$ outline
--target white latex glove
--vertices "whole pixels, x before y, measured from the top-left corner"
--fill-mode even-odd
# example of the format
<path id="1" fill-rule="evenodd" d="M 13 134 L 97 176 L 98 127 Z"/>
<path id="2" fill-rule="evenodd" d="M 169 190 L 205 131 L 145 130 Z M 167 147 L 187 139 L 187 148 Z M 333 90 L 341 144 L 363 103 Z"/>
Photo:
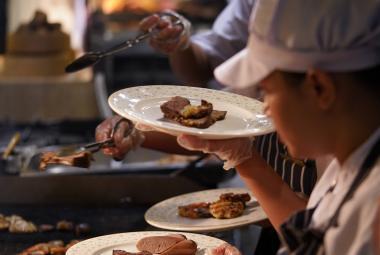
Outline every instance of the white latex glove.
<path id="1" fill-rule="evenodd" d="M 226 243 L 217 247 L 209 249 L 206 251 L 206 255 L 241 255 L 240 251 L 235 247 L 227 243 Z"/>
<path id="2" fill-rule="evenodd" d="M 149 42 L 152 47 L 158 51 L 165 54 L 170 54 L 176 51 L 180 50 L 184 50 L 188 48 L 190 44 L 191 27 L 191 23 L 187 19 L 181 15 L 175 12 L 170 10 L 166 10 L 165 13 L 170 13 L 176 17 L 180 21 L 182 25 L 176 24 L 167 16 L 161 16 L 157 14 L 154 14 L 143 19 L 140 23 L 140 29 L 145 32 L 147 32 L 153 29 L 157 30 L 156 34 L 150 38 Z"/>
<path id="3" fill-rule="evenodd" d="M 199 138 L 195 136 L 187 135 L 183 134 L 177 137 L 177 142 L 183 147 L 189 150 L 201 151 L 205 153 L 211 153 L 216 155 L 221 159 L 225 161 L 223 168 L 226 170 L 228 170 L 237 166 L 252 157 L 252 153 L 253 145 L 254 138 L 238 138 L 222 140 L 207 140 Z"/>
<path id="4" fill-rule="evenodd" d="M 121 122 L 115 132 L 113 139 L 114 143 L 114 147 L 109 147 L 102 149 L 102 150 L 105 155 L 112 156 L 115 160 L 122 160 L 129 151 L 138 147 L 144 142 L 145 138 L 144 133 L 138 130 L 134 127 L 131 133 L 127 136 L 125 136 L 126 132 L 130 129 L 127 122 Z M 97 126 L 95 133 L 95 137 L 97 142 L 103 141 L 109 138 L 111 134 L 113 128 L 116 124 L 122 117 L 116 115 L 105 120 Z"/>

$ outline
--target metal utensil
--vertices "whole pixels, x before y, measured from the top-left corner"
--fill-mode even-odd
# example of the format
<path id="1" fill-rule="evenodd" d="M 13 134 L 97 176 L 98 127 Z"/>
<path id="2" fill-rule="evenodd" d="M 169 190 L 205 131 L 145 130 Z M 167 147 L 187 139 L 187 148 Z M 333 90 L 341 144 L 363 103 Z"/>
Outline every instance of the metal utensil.
<path id="1" fill-rule="evenodd" d="M 134 124 L 129 119 L 121 118 L 121 119 L 117 121 L 113 128 L 111 132 L 110 137 L 102 141 L 98 142 L 91 143 L 81 146 L 79 150 L 84 151 L 84 150 L 88 151 L 92 153 L 98 152 L 100 149 L 114 146 L 114 136 L 119 126 L 122 122 L 127 122 L 128 124 L 128 129 L 124 135 L 126 137 L 130 135 L 133 130 L 134 126 Z"/>
<path id="2" fill-rule="evenodd" d="M 107 50 L 106 51 L 90 52 L 87 53 L 75 60 L 65 68 L 65 72 L 69 73 L 78 71 L 85 68 L 95 64 L 102 58 L 107 56 L 112 55 L 122 50 L 133 47 L 133 46 L 150 37 L 157 33 L 157 31 L 153 26 L 150 30 L 139 35 L 135 39 L 130 39 Z M 170 12 L 162 12 L 157 14 L 161 17 L 168 17 L 173 21 L 173 25 L 183 25 L 183 24 L 180 18 L 174 14 Z"/>

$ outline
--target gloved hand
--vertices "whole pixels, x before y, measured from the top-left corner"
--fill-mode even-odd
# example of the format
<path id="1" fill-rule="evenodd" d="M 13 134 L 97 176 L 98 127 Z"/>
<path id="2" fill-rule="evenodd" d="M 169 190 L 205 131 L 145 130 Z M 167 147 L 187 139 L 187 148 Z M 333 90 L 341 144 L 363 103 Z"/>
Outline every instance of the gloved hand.
<path id="1" fill-rule="evenodd" d="M 123 159 L 130 150 L 138 147 L 144 142 L 145 138 L 143 132 L 139 131 L 134 126 L 131 133 L 126 137 L 125 134 L 129 129 L 128 122 L 121 122 L 118 126 L 115 133 L 113 137 L 114 145 L 113 147 L 109 147 L 102 149 L 103 153 L 106 155 L 112 156 L 114 159 L 119 160 Z M 116 124 L 122 117 L 116 115 L 105 120 L 97 126 L 95 133 L 95 137 L 97 142 L 103 141 L 109 138 L 111 134 L 112 130 Z"/>
<path id="2" fill-rule="evenodd" d="M 225 161 L 223 168 L 226 170 L 228 170 L 237 166 L 252 157 L 253 145 L 254 137 L 248 138 L 238 138 L 222 140 L 207 140 L 199 138 L 195 136 L 187 135 L 183 134 L 177 137 L 177 142 L 183 147 L 189 150 L 201 151 L 205 153 L 211 153 L 216 155 L 221 159 Z"/>
<path id="3" fill-rule="evenodd" d="M 143 19 L 140 23 L 140 29 L 145 32 L 149 31 L 153 29 L 159 30 L 156 34 L 150 38 L 149 42 L 152 47 L 158 51 L 165 54 L 170 54 L 176 51 L 181 50 L 188 48 L 190 44 L 191 24 L 188 20 L 181 15 L 175 12 L 171 11 L 164 11 L 170 13 L 175 16 L 180 21 L 182 25 L 177 24 L 173 24 L 173 21 L 169 17 L 165 16 L 159 16 L 158 14 L 154 14 Z"/>
<path id="4" fill-rule="evenodd" d="M 240 251 L 235 247 L 227 243 L 225 243 L 217 247 L 213 248 L 207 250 L 206 255 L 241 255 Z"/>

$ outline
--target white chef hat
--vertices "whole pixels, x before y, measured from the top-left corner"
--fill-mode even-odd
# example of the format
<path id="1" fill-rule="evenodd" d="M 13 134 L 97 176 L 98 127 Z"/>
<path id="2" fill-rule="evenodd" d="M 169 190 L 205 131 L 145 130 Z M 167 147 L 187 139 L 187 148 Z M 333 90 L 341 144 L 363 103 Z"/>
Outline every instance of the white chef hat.
<path id="1" fill-rule="evenodd" d="M 217 80 L 226 85 L 237 88 L 244 88 L 255 84 L 277 69 L 283 71 L 304 72 L 311 68 L 318 68 L 326 71 L 339 72 L 359 70 L 371 67 L 380 63 L 380 0 L 257 0 L 255 6 L 252 11 L 249 25 L 250 35 L 246 48 L 221 65 L 216 68 L 214 73 Z"/>

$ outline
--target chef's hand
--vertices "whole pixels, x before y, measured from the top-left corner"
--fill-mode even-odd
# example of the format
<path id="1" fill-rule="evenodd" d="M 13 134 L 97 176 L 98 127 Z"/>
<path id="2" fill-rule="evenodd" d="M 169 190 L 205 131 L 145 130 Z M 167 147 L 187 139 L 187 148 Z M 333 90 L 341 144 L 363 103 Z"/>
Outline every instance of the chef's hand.
<path id="1" fill-rule="evenodd" d="M 158 14 L 154 14 L 143 19 L 140 23 L 140 29 L 145 32 L 155 29 L 158 31 L 155 35 L 150 38 L 149 42 L 152 47 L 158 51 L 165 54 L 170 54 L 180 50 L 184 50 L 188 48 L 190 44 L 191 24 L 188 20 L 181 15 L 175 12 L 171 11 L 164 11 L 171 13 L 179 19 L 182 24 L 175 24 L 169 17 L 165 16 L 159 16 Z"/>
<path id="2" fill-rule="evenodd" d="M 225 243 L 221 245 L 214 248 L 208 249 L 206 254 L 209 255 L 241 255 L 240 251 L 235 247 L 227 243 Z"/>
<path id="3" fill-rule="evenodd" d="M 112 156 L 115 160 L 122 160 L 129 151 L 136 148 L 142 144 L 145 138 L 142 132 L 141 132 L 134 127 L 130 135 L 126 136 L 125 135 L 130 128 L 128 122 L 122 121 L 117 128 L 113 138 L 114 143 L 114 147 L 109 147 L 102 149 L 103 153 L 106 155 Z M 116 115 L 105 120 L 97 126 L 95 136 L 97 142 L 103 141 L 110 138 L 112 130 L 116 124 L 122 117 Z"/>
<path id="4" fill-rule="evenodd" d="M 177 142 L 183 147 L 189 150 L 201 151 L 205 153 L 211 153 L 216 155 L 225 162 L 223 167 L 226 171 L 239 165 L 248 159 L 252 157 L 253 144 L 254 138 L 238 138 L 222 140 L 207 140 L 199 138 L 195 136 L 187 135 L 183 134 L 177 137 Z"/>

